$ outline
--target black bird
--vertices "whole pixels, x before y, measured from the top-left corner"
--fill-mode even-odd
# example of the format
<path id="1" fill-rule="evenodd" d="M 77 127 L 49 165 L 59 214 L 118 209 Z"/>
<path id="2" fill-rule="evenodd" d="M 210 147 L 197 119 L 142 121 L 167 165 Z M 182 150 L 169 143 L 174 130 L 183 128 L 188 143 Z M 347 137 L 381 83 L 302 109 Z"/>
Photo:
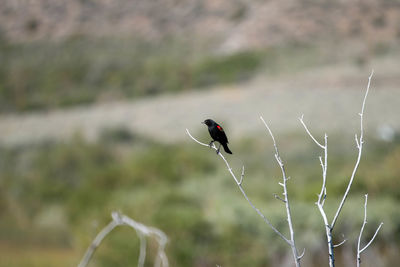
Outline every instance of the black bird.
<path id="1" fill-rule="evenodd" d="M 211 146 L 213 142 L 218 141 L 220 144 L 217 150 L 217 154 L 218 154 L 220 150 L 220 146 L 222 145 L 226 153 L 233 154 L 230 150 L 227 145 L 229 143 L 226 135 L 223 129 L 219 124 L 214 121 L 210 119 L 207 119 L 202 123 L 208 126 L 208 130 L 213 140 L 209 144 L 211 148 Z"/>

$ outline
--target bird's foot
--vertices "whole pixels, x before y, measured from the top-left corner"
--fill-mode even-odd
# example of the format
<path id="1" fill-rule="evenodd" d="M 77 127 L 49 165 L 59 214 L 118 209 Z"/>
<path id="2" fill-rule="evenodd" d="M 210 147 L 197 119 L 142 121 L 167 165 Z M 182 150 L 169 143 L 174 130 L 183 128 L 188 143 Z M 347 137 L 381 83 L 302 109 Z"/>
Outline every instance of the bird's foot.
<path id="1" fill-rule="evenodd" d="M 212 146 L 214 142 L 215 141 L 211 141 L 209 144 L 209 147 L 212 148 Z"/>
<path id="2" fill-rule="evenodd" d="M 217 156 L 220 152 L 221 144 L 219 144 L 218 149 L 216 150 Z"/>

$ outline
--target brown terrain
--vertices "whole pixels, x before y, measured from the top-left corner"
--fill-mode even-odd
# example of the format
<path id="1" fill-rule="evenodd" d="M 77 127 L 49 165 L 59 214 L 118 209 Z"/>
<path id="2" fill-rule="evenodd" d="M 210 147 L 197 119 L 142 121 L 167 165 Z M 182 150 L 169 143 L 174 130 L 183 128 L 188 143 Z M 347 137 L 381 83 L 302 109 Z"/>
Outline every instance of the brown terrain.
<path id="1" fill-rule="evenodd" d="M 397 42 L 400 36 L 400 2 L 396 0 L 365 0 L 331 1 L 327 0 L 317 1 L 302 0 L 298 1 L 284 0 L 276 1 L 212 0 L 199 1 L 165 0 L 149 1 L 131 0 L 3 0 L 0 3 L 0 32 L 4 38 L 12 41 L 57 40 L 78 36 L 91 36 L 95 37 L 110 36 L 121 36 L 158 42 L 168 37 L 201 41 L 214 41 L 219 49 L 227 52 L 243 49 L 248 49 L 296 41 L 314 41 L 328 37 L 336 39 L 358 39 L 368 43 Z"/>

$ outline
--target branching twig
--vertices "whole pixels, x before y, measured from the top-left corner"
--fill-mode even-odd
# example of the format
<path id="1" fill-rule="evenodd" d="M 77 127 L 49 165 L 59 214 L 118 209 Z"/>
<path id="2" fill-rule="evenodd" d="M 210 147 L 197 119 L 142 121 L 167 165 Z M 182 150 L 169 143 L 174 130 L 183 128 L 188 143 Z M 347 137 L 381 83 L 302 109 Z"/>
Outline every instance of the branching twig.
<path id="1" fill-rule="evenodd" d="M 296 265 L 298 267 L 300 266 L 300 260 L 302 256 L 298 256 L 297 250 L 295 246 L 294 232 L 293 230 L 290 209 L 289 201 L 287 192 L 286 183 L 289 178 L 286 177 L 286 175 L 283 163 L 279 155 L 278 149 L 274 138 L 272 133 L 262 117 L 260 117 L 269 131 L 273 141 L 276 153 L 275 152 L 275 157 L 281 169 L 283 178 L 283 183 L 278 183 L 283 186 L 285 199 L 281 200 L 285 202 L 287 212 L 289 228 L 290 232 L 290 240 L 285 237 L 281 232 L 274 227 L 263 213 L 257 208 L 253 204 L 248 197 L 242 186 L 242 183 L 244 175 L 244 166 L 242 169 L 242 175 L 239 181 L 236 176 L 233 172 L 229 164 L 223 155 L 220 152 L 219 155 L 223 160 L 228 168 L 228 170 L 235 181 L 241 192 L 253 209 L 261 216 L 265 223 L 267 223 L 271 229 L 281 237 L 292 249 L 292 251 Z M 199 144 L 204 146 L 209 147 L 209 145 L 201 142 L 194 138 L 190 133 L 187 128 L 186 131 L 190 138 Z M 212 146 L 213 149 L 217 150 L 217 148 L 213 143 Z"/>
<path id="2" fill-rule="evenodd" d="M 314 137 L 311 133 L 306 125 L 303 120 L 304 116 L 302 115 L 299 119 L 301 123 L 305 129 L 307 133 L 316 144 L 323 149 L 324 153 L 324 160 L 320 155 L 319 159 L 322 170 L 322 184 L 320 192 L 318 195 L 318 199 L 316 203 L 324 223 L 326 236 L 327 240 L 329 257 L 329 263 L 330 267 L 334 267 L 334 247 L 332 237 L 332 229 L 330 225 L 326 214 L 324 209 L 324 205 L 326 197 L 326 188 L 327 170 L 328 166 L 327 162 L 328 156 L 328 137 L 326 133 L 324 136 L 324 145 L 321 145 Z"/>
<path id="3" fill-rule="evenodd" d="M 364 134 L 363 119 L 366 101 L 369 91 L 372 76 L 374 72 L 373 69 L 368 79 L 367 89 L 366 90 L 363 101 L 361 111 L 359 114 L 360 116 L 360 136 L 358 140 L 357 135 L 356 136 L 356 141 L 358 150 L 358 154 L 355 166 L 351 175 L 349 183 L 344 194 L 341 202 L 331 223 L 332 228 L 334 227 L 338 217 L 345 202 L 349 193 L 352 184 L 359 165 L 362 153 L 362 151 L 364 140 L 363 138 Z"/>
<path id="4" fill-rule="evenodd" d="M 146 238 L 151 236 L 155 237 L 158 243 L 158 251 L 155 266 L 168 267 L 168 259 L 165 252 L 165 247 L 168 239 L 164 232 L 156 228 L 147 226 L 137 222 L 130 218 L 124 215 L 117 212 L 112 212 L 112 221 L 104 228 L 100 232 L 93 241 L 87 250 L 83 258 L 77 267 L 83 267 L 87 266 L 95 251 L 105 237 L 117 226 L 126 225 L 131 227 L 137 232 L 140 239 L 140 253 L 138 261 L 138 266 L 140 267 L 144 266 L 145 259 L 146 253 Z"/>
<path id="5" fill-rule="evenodd" d="M 292 249 L 293 256 L 297 267 L 301 266 L 300 265 L 300 260 L 303 255 L 299 256 L 295 244 L 294 231 L 293 229 L 290 208 L 289 200 L 288 196 L 286 182 L 290 179 L 286 175 L 284 165 L 279 155 L 279 152 L 273 135 L 271 131 L 266 123 L 262 117 L 260 117 L 264 123 L 268 130 L 272 138 L 275 150 L 275 157 L 281 169 L 283 181 L 283 183 L 279 183 L 284 189 L 283 196 L 284 194 L 284 200 L 276 196 L 278 200 L 279 199 L 285 203 L 287 213 L 289 229 L 290 233 L 290 240 L 286 238 L 283 234 L 274 227 L 267 218 L 259 209 L 255 207 L 248 197 L 243 188 L 242 185 L 244 174 L 244 166 L 242 169 L 242 173 L 239 181 L 236 176 L 233 172 L 229 164 L 223 155 L 220 152 L 219 155 L 224 161 L 231 175 L 234 179 L 241 192 L 246 199 L 254 210 L 263 218 L 264 222 L 268 224 L 273 230 L 276 233 L 288 244 L 289 244 Z M 190 133 L 188 129 L 186 129 L 187 134 L 197 143 L 204 146 L 209 147 L 209 145 L 201 142 L 194 138 Z M 213 149 L 217 150 L 216 145 L 212 144 Z"/>
<path id="6" fill-rule="evenodd" d="M 325 198 L 326 198 L 326 183 L 327 167 L 327 163 L 328 149 L 327 140 L 328 136 L 325 132 L 324 141 L 324 145 L 321 145 L 314 137 L 309 130 L 305 123 L 303 119 L 304 115 L 302 115 L 299 119 L 301 123 L 305 129 L 307 133 L 316 144 L 323 149 L 324 153 L 324 160 L 323 162 L 321 155 L 319 158 L 322 170 L 323 177 L 323 182 L 321 188 L 320 194 L 318 196 L 318 202 L 315 204 L 323 206 Z"/>
<path id="7" fill-rule="evenodd" d="M 363 144 L 364 140 L 363 139 L 364 132 L 363 125 L 363 118 L 365 107 L 365 105 L 369 90 L 373 71 L 372 71 L 368 79 L 367 87 L 362 104 L 361 112 L 359 113 L 360 117 L 360 137 L 355 135 L 356 144 L 358 151 L 358 156 L 353 170 L 347 187 L 340 204 L 330 225 L 324 209 L 324 205 L 326 197 L 326 190 L 327 170 L 328 166 L 327 162 L 328 154 L 327 135 L 325 133 L 324 141 L 324 145 L 318 142 L 315 138 L 311 133 L 306 125 L 303 120 L 303 114 L 299 119 L 301 123 L 305 129 L 307 133 L 311 138 L 319 147 L 323 149 L 324 153 L 324 157 L 319 157 L 320 162 L 322 169 L 322 183 L 321 190 L 318 196 L 317 205 L 324 222 L 327 239 L 329 254 L 329 263 L 330 267 L 334 267 L 334 248 L 342 244 L 347 240 L 345 240 L 337 245 L 333 245 L 332 239 L 332 235 L 333 229 L 337 221 L 339 215 L 347 198 L 356 173 L 361 159 Z"/>
<path id="8" fill-rule="evenodd" d="M 288 224 L 289 228 L 291 243 L 292 252 L 296 265 L 296 266 L 300 266 L 300 259 L 303 257 L 298 255 L 297 249 L 295 243 L 294 229 L 293 228 L 291 214 L 289 198 L 287 188 L 287 182 L 290 178 L 286 176 L 286 173 L 283 161 L 281 159 L 277 145 L 274 137 L 268 125 L 265 121 L 261 115 L 260 118 L 264 124 L 268 131 L 273 141 L 273 143 L 275 150 L 275 157 L 281 169 L 283 184 L 282 182 L 283 190 L 284 200 L 283 200 L 285 204 Z"/>
<path id="9" fill-rule="evenodd" d="M 344 239 L 343 241 L 333 246 L 335 248 L 340 246 L 344 244 L 347 240 L 348 239 Z"/>
<path id="10" fill-rule="evenodd" d="M 270 228 L 288 244 L 291 245 L 291 241 L 284 236 L 281 232 L 274 227 L 268 219 L 251 201 L 244 190 L 242 186 L 242 184 L 240 180 L 238 180 L 232 169 L 222 153 L 217 154 L 220 156 L 225 163 L 228 169 L 228 170 L 235 181 L 238 187 L 242 194 L 251 206 L 264 221 Z M 206 144 L 199 141 L 191 135 L 188 129 L 186 129 L 186 131 L 190 138 L 199 144 L 204 146 L 209 148 L 209 144 Z M 217 150 L 217 147 L 213 144 L 212 143 L 212 148 L 216 150 Z M 244 172 L 244 167 L 242 170 L 242 175 Z"/>
<path id="11" fill-rule="evenodd" d="M 383 224 L 383 222 L 381 222 L 370 241 L 362 248 L 360 250 L 361 243 L 361 239 L 365 226 L 367 222 L 367 206 L 368 194 L 365 194 L 364 213 L 364 218 L 363 222 L 358 239 L 357 248 L 357 267 L 359 267 L 361 262 L 361 254 L 365 249 L 369 247 L 369 246 L 373 241 L 378 233 L 380 229 Z"/>
<path id="12" fill-rule="evenodd" d="M 299 261 L 305 254 L 305 248 L 303 248 L 302 254 L 298 256 Z"/>

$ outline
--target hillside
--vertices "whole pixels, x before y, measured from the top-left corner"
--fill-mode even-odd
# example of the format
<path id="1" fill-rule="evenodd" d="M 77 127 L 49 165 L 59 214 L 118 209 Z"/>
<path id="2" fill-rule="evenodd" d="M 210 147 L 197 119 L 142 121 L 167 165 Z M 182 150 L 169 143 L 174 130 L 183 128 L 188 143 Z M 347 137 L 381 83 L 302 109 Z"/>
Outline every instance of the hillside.
<path id="1" fill-rule="evenodd" d="M 197 45 L 213 42 L 217 50 L 225 52 L 257 48 L 289 42 L 313 42 L 326 38 L 333 40 L 351 39 L 366 42 L 368 47 L 378 43 L 396 42 L 400 36 L 400 2 L 396 0 L 340 1 L 314 1 L 304 0 L 298 1 L 284 0 L 280 1 L 208 0 L 204 1 L 196 0 L 185 1 L 175 0 L 144 1 L 138 0 L 65 0 L 53 1 L 45 0 L 27 1 L 3 0 L 0 4 L 0 32 L 3 37 L 12 42 L 47 40 L 61 40 L 79 36 L 102 37 L 130 37 L 141 41 L 159 42 L 167 39 L 190 40 Z"/>

